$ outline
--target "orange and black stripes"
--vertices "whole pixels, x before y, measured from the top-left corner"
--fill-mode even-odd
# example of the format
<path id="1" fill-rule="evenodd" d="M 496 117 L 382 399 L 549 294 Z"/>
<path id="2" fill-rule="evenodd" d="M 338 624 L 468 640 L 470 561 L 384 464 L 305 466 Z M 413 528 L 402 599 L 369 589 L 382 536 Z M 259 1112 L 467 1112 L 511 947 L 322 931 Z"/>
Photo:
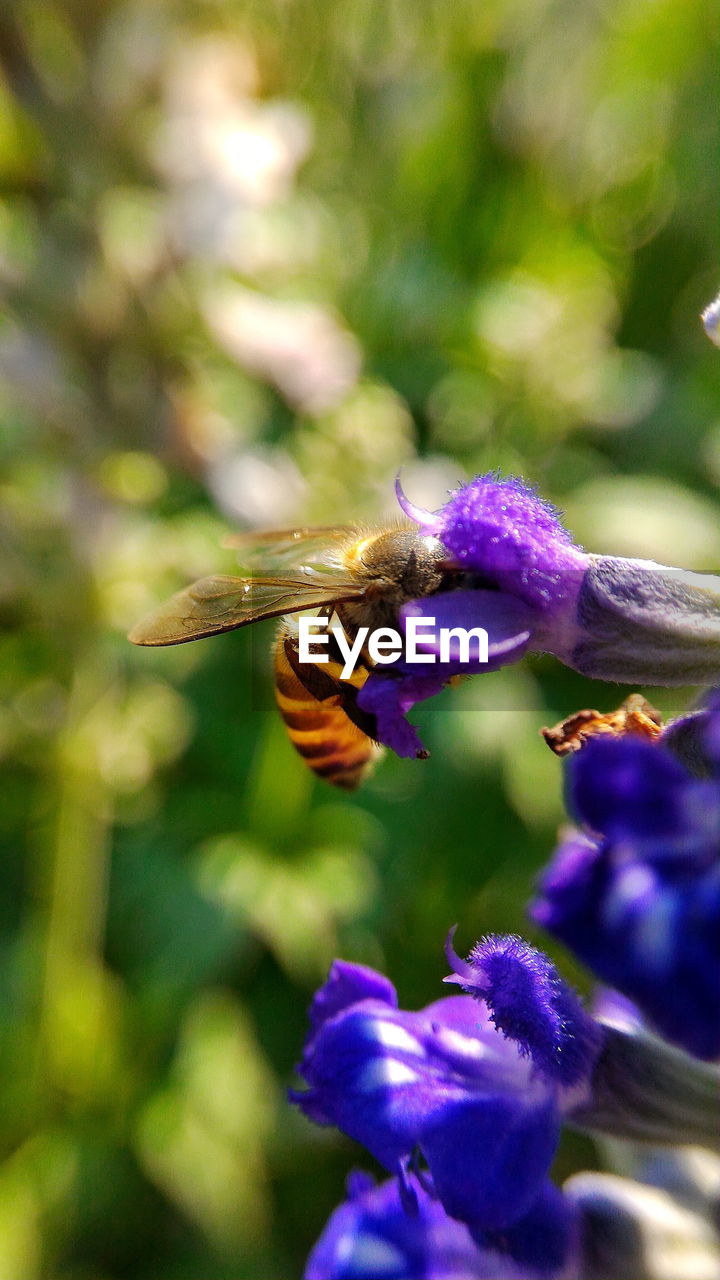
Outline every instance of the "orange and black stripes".
<path id="1" fill-rule="evenodd" d="M 299 663 L 293 639 L 282 628 L 275 649 L 275 686 L 276 700 L 293 746 L 316 774 L 334 785 L 347 789 L 356 789 L 381 749 L 349 718 L 344 709 L 352 690 L 361 688 L 369 672 L 363 667 L 358 668 L 348 680 L 340 682 L 341 664 L 331 661 L 321 666 Z"/>

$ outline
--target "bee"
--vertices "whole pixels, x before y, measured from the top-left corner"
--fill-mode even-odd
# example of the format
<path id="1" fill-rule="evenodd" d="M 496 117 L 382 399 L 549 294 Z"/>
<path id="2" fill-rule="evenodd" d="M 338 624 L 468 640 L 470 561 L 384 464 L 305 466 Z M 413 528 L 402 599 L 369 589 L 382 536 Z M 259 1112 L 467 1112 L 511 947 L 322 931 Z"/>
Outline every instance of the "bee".
<path id="1" fill-rule="evenodd" d="M 376 719 L 359 708 L 357 698 L 374 665 L 364 649 L 351 675 L 344 679 L 340 650 L 330 633 L 327 650 L 328 662 L 301 662 L 292 615 L 317 609 L 319 623 L 336 618 L 351 643 L 361 628 L 397 627 L 401 605 L 457 584 L 461 575 L 448 563 L 446 550 L 437 539 L 420 533 L 416 527 L 395 525 L 376 529 L 347 526 L 274 531 L 260 535 L 242 534 L 231 537 L 225 544 L 238 548 L 245 577 L 215 576 L 201 579 L 177 594 L 138 623 L 127 637 L 137 645 L 158 646 L 181 644 L 275 617 L 282 618 L 274 649 L 275 699 L 293 746 L 317 776 L 338 787 L 354 790 L 368 773 L 381 750 L 375 740 Z"/>

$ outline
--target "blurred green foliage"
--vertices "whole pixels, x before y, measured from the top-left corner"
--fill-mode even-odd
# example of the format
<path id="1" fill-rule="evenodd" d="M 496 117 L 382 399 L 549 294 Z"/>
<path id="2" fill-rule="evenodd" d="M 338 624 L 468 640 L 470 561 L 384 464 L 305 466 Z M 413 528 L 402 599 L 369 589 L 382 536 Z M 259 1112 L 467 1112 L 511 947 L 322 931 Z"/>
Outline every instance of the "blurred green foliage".
<path id="1" fill-rule="evenodd" d="M 410 1006 L 439 997 L 444 931 L 457 919 L 463 947 L 486 930 L 523 929 L 523 904 L 562 819 L 561 772 L 536 730 L 583 705 L 611 708 L 623 696 L 540 659 L 464 684 L 418 713 L 433 756 L 424 764 L 387 759 L 356 798 L 316 784 L 289 748 L 271 703 L 268 626 L 175 650 L 133 651 L 124 632 L 149 607 L 196 576 L 234 568 L 220 541 L 228 528 L 374 518 L 393 511 L 392 480 L 401 463 L 409 496 L 434 508 L 451 485 L 493 466 L 524 474 L 566 509 L 574 534 L 589 547 L 711 569 L 720 561 L 720 366 L 696 319 L 718 285 L 718 7 L 707 0 L 201 0 L 10 0 L 0 10 L 0 612 L 0 746 L 4 767 L 0 828 L 0 1277 L 19 1280 L 291 1280 L 361 1152 L 292 1114 L 283 1097 L 303 1040 L 306 1003 L 334 954 L 385 967 Z M 560 1153 L 561 1173 L 597 1158 L 579 1139 Z M 653 699 L 671 714 L 685 695 L 663 692 Z"/>

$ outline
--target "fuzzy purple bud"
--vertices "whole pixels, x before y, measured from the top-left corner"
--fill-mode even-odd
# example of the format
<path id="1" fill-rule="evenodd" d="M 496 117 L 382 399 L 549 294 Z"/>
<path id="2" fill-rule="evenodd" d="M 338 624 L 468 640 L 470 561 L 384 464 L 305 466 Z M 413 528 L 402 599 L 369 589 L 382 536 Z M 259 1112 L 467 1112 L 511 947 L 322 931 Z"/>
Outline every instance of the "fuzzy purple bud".
<path id="1" fill-rule="evenodd" d="M 595 1023 L 584 1010 L 576 995 L 560 976 L 548 957 L 517 936 L 488 936 L 474 945 L 466 962 L 461 961 L 451 946 L 452 933 L 446 945 L 446 953 L 454 973 L 444 981 L 455 983 L 488 1006 L 492 1022 L 502 1034 L 516 1043 L 523 1054 L 529 1056 L 537 1070 L 546 1077 L 568 1087 L 588 1074 L 599 1047 L 599 1034 Z"/>
<path id="2" fill-rule="evenodd" d="M 577 588 L 577 574 L 585 569 L 586 559 L 562 524 L 559 512 L 532 488 L 516 477 L 501 478 L 498 473 L 488 473 L 455 490 L 446 504 L 435 514 L 421 512 L 398 491 L 398 497 L 404 512 L 442 542 L 457 565 L 464 570 L 481 576 L 483 581 L 512 595 L 541 610 L 561 605 Z"/>

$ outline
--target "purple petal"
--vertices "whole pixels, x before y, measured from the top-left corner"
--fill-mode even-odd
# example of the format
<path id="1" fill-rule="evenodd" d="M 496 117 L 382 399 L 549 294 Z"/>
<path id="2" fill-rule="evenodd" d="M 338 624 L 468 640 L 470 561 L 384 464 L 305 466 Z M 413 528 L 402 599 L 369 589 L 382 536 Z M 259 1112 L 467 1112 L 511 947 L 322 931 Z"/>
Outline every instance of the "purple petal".
<path id="1" fill-rule="evenodd" d="M 462 960 L 455 950 L 453 944 L 455 934 L 457 930 L 457 924 L 449 930 L 445 944 L 445 955 L 453 972 L 442 980 L 446 983 L 453 983 L 462 986 L 473 982 L 475 975 L 475 971 L 472 965 Z"/>
<path id="2" fill-rule="evenodd" d="M 683 763 L 690 773 L 697 777 L 720 776 L 720 690 L 714 688 L 705 694 L 703 704 L 695 709 L 671 721 L 662 733 L 661 742 Z"/>
<path id="3" fill-rule="evenodd" d="M 450 675 L 465 671 L 490 670 L 520 658 L 529 645 L 537 618 L 536 612 L 520 600 L 503 592 L 480 589 L 461 589 L 440 593 L 422 601 L 413 601 L 401 608 L 401 620 L 405 627 L 410 617 L 434 618 L 434 633 L 426 639 L 418 636 L 417 649 L 438 661 L 440 654 L 440 631 L 458 628 L 469 631 L 482 627 L 488 634 L 488 663 L 480 663 L 477 658 L 477 641 L 473 641 L 470 651 L 473 656 L 469 661 L 460 663 L 458 641 L 454 636 L 450 645 L 450 661 L 452 670 L 445 666 Z"/>
<path id="4" fill-rule="evenodd" d="M 376 734 L 377 740 L 403 758 L 425 758 L 427 752 L 416 730 L 405 718 L 405 713 L 417 703 L 438 693 L 448 681 L 444 673 L 440 674 L 393 676 L 381 674 L 375 670 L 369 677 L 358 695 L 358 706 L 364 711 L 375 716 L 377 725 Z"/>
<path id="5" fill-rule="evenodd" d="M 309 1012 L 309 1020 L 313 1033 L 317 1032 L 323 1023 L 343 1009 L 364 999 L 382 1000 L 393 1008 L 397 1007 L 397 995 L 393 984 L 382 974 L 366 966 L 336 959 L 331 966 L 328 978 L 315 994 Z"/>
<path id="6" fill-rule="evenodd" d="M 289 1095 L 310 1118 L 321 1124 L 334 1124 L 363 1144 L 390 1170 L 397 1170 L 399 1161 L 410 1155 L 446 1114 L 454 1114 L 457 1107 L 479 1100 L 493 1105 L 493 1098 L 507 1104 L 509 1118 L 544 1108 L 548 1098 L 555 1099 L 556 1089 L 540 1078 L 532 1079 L 532 1064 L 488 1022 L 485 1010 L 466 995 L 443 999 L 420 1013 L 404 1012 L 377 1000 L 363 1000 L 324 1022 L 306 1044 L 299 1070 L 309 1088 Z"/>
<path id="7" fill-rule="evenodd" d="M 720 809 L 716 784 L 693 779 L 677 758 L 660 744 L 629 735 L 623 738 L 598 737 L 587 742 L 570 763 L 570 803 L 575 814 L 591 829 L 615 839 L 661 840 L 669 853 L 672 842 L 679 841 L 683 847 L 688 844 L 695 814 L 704 814 L 704 823 L 709 837 L 717 833 L 720 820 Z"/>
<path id="8" fill-rule="evenodd" d="M 471 1100 L 464 1099 L 447 1105 L 433 1116 L 421 1135 L 421 1148 L 431 1169 L 436 1189 L 448 1213 L 468 1223 L 473 1230 L 500 1229 L 517 1220 L 531 1207 L 554 1156 L 559 1136 L 559 1122 L 554 1100 L 548 1098 L 543 1106 L 520 1107 L 517 1101 L 498 1095 Z"/>
<path id="9" fill-rule="evenodd" d="M 421 663 L 396 662 L 384 672 L 375 670 L 358 694 L 358 707 L 376 718 L 376 739 L 403 758 L 422 758 L 427 754 L 416 730 L 406 719 L 406 714 L 415 704 L 439 693 L 449 680 L 460 674 L 495 669 L 522 656 L 532 639 L 533 610 L 504 593 L 481 590 L 460 590 L 433 596 L 431 600 L 411 602 L 400 612 L 403 624 L 411 617 L 435 617 L 436 635 L 431 643 L 418 646 L 418 651 L 427 655 L 428 661 Z M 479 663 L 477 659 L 477 641 L 473 642 L 474 659 L 468 662 L 456 661 L 451 647 L 451 661 L 442 663 L 436 660 L 440 653 L 438 629 L 459 627 L 470 630 L 482 626 L 488 633 L 488 663 Z"/>
<path id="10" fill-rule="evenodd" d="M 503 1229 L 498 1237 L 493 1232 L 473 1233 L 475 1239 L 484 1247 L 501 1246 L 528 1277 L 537 1273 L 548 1275 L 567 1274 L 566 1267 L 568 1262 L 577 1256 L 579 1241 L 579 1213 L 576 1205 L 547 1179 L 527 1213 L 515 1223 Z"/>
<path id="11" fill-rule="evenodd" d="M 417 1212 L 411 1218 L 405 1211 L 401 1189 L 397 1178 L 375 1187 L 373 1180 L 352 1175 L 348 1185 L 348 1198 L 331 1216 L 307 1263 L 304 1280 L 424 1280 L 484 1280 L 491 1274 L 505 1280 L 528 1280 L 529 1271 L 521 1271 L 500 1252 L 489 1253 L 475 1244 L 466 1226 L 448 1216 L 432 1191 L 419 1186 L 417 1192 Z"/>
<path id="12" fill-rule="evenodd" d="M 558 847 L 552 860 L 543 870 L 538 885 L 538 894 L 528 908 L 529 918 L 550 932 L 562 937 L 572 947 L 576 947 L 585 932 L 586 940 L 595 933 L 598 905 L 607 889 L 609 874 L 609 861 L 606 850 L 600 842 L 577 831 L 569 831 Z M 557 932 L 567 928 L 570 922 L 574 922 L 575 927 L 569 938 L 566 934 Z"/>
<path id="13" fill-rule="evenodd" d="M 601 986 L 596 989 L 593 997 L 592 1006 L 593 1015 L 600 1022 L 629 1032 L 640 1031 L 645 1024 L 639 1008 L 628 998 L 616 990 L 605 986 Z"/>
<path id="14" fill-rule="evenodd" d="M 429 512 L 424 509 L 417 506 L 408 499 L 401 488 L 400 477 L 398 474 L 395 481 L 395 491 L 398 502 L 402 510 L 407 517 L 424 528 L 431 528 L 436 522 L 436 517 L 435 513 Z"/>

